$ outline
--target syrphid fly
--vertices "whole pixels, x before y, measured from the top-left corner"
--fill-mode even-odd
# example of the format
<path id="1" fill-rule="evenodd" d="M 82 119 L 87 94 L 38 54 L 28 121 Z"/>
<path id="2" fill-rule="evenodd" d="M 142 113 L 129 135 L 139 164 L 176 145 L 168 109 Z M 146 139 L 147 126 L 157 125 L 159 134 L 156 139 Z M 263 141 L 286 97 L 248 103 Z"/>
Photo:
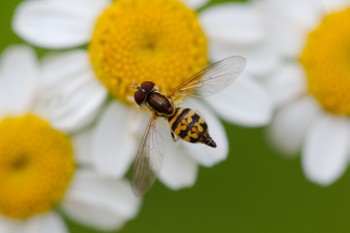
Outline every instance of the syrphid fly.
<path id="1" fill-rule="evenodd" d="M 189 78 L 168 93 L 163 93 L 157 88 L 156 84 L 150 81 L 146 81 L 135 87 L 134 99 L 137 104 L 142 107 L 147 107 L 152 113 L 137 153 L 132 178 L 132 189 L 136 196 L 141 196 L 148 191 L 155 181 L 160 171 L 163 158 L 163 153 L 159 146 L 160 138 L 156 126 L 157 119 L 161 117 L 165 119 L 169 122 L 171 136 L 175 142 L 179 138 L 192 143 L 203 143 L 211 147 L 216 147 L 216 144 L 210 136 L 207 124 L 202 116 L 193 110 L 188 108 L 177 107 L 176 104 L 186 96 L 205 97 L 214 94 L 222 90 L 232 83 L 244 69 L 246 62 L 245 58 L 238 56 L 232 56 L 213 64 Z"/>

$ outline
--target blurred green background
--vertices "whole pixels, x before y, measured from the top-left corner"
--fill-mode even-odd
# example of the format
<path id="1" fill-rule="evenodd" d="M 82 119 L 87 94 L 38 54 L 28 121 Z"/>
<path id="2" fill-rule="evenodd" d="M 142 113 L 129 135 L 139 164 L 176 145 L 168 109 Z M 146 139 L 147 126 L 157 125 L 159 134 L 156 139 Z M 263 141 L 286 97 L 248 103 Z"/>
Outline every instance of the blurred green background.
<path id="1" fill-rule="evenodd" d="M 159 232 L 175 233 L 184 232 L 221 232 L 238 232 L 245 233 L 266 232 L 270 233 L 285 232 L 350 232 L 350 175 L 349 170 L 344 176 L 331 186 L 326 188 L 315 185 L 307 181 L 303 176 L 299 157 L 288 160 L 272 150 L 266 141 L 264 129 L 247 129 L 225 124 L 231 145 L 229 158 L 225 161 L 212 168 L 200 168 L 197 182 L 193 188 L 174 192 L 168 189 L 158 182 L 144 200 L 141 210 L 137 218 L 127 223 L 120 233 L 150 232 L 154 233 Z M 11 30 L 11 20 L 15 7 L 21 1 L 17 0 L 2 0 L 0 8 L 0 53 L 11 44 L 23 43 Z M 94 233 L 98 232 L 75 224 L 68 221 L 71 232 Z M 221 0 L 210 2 L 213 4 L 225 1 Z M 38 50 L 39 54 L 46 51 Z"/>

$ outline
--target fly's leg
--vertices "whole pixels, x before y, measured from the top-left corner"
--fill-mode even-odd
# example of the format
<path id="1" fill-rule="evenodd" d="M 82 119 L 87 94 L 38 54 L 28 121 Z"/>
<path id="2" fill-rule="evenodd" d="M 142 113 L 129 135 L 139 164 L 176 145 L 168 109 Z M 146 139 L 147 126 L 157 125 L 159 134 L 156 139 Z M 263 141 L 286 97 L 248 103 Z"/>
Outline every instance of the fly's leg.
<path id="1" fill-rule="evenodd" d="M 175 134 L 171 131 L 170 134 L 171 132 L 171 136 L 174 142 L 176 142 L 178 139 Z"/>

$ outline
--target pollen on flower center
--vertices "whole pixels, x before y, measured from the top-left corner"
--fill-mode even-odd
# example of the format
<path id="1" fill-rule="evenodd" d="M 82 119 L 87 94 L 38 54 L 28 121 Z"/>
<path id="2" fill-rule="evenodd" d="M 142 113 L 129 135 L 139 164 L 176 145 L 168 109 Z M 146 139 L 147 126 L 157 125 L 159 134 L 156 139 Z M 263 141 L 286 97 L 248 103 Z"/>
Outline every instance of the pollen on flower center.
<path id="1" fill-rule="evenodd" d="M 60 132 L 54 129 L 45 121 L 33 115 L 25 115 L 20 117 L 4 118 L 0 123 L 0 214 L 10 218 L 21 219 L 51 210 L 62 197 L 71 179 L 74 169 L 74 162 L 73 158 L 72 145 L 69 138 Z"/>
<path id="2" fill-rule="evenodd" d="M 178 0 L 117 0 L 101 14 L 96 23 L 92 39 L 89 48 L 90 58 L 97 76 L 114 97 L 125 102 L 129 101 L 128 97 L 133 96 L 133 91 L 130 87 L 136 82 L 153 81 L 165 93 L 178 85 L 185 79 L 206 66 L 207 62 L 207 43 L 206 38 L 200 26 L 196 13 L 191 10 Z"/>
<path id="3" fill-rule="evenodd" d="M 350 41 L 350 7 L 340 12 L 332 13 L 326 16 L 317 27 L 309 35 L 307 39 L 306 45 L 300 57 L 300 60 L 306 73 L 309 92 L 315 97 L 323 108 L 327 111 L 334 114 L 341 115 L 350 116 Z"/>

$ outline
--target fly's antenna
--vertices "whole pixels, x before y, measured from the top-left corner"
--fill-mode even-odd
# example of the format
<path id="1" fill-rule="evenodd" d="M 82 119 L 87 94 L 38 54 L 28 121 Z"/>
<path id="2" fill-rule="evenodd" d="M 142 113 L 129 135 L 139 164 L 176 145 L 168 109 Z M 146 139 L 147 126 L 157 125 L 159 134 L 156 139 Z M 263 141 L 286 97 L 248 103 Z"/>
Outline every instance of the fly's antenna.
<path id="1" fill-rule="evenodd" d="M 134 89 L 138 89 L 137 90 L 140 88 L 140 84 L 139 86 L 135 80 L 133 84 L 133 85 L 130 86 L 130 88 Z"/>

